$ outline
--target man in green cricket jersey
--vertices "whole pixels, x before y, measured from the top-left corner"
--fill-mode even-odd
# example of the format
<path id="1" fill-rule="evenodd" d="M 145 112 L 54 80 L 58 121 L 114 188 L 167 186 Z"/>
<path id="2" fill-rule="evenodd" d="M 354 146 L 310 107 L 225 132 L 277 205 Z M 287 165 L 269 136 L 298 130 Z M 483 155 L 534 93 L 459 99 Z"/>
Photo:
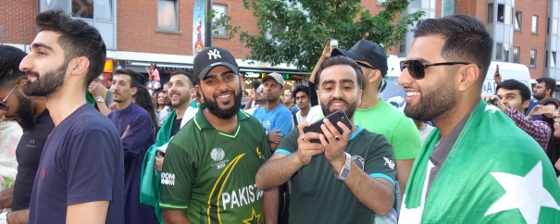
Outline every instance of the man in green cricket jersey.
<path id="1" fill-rule="evenodd" d="M 240 110 L 242 77 L 234 57 L 225 49 L 211 47 L 198 54 L 194 61 L 194 74 L 197 80 L 196 90 L 201 92 L 204 100 L 197 113 L 175 136 L 170 142 L 167 149 L 161 177 L 161 196 L 160 203 L 165 223 L 266 223 L 273 223 L 277 220 L 278 198 L 277 189 L 263 191 L 256 188 L 255 177 L 257 170 L 270 156 L 267 138 L 260 122 Z"/>
<path id="2" fill-rule="evenodd" d="M 430 121 L 437 127 L 426 140 L 414 163 L 405 193 L 400 215 L 399 223 L 413 224 L 420 223 L 560 223 L 560 189 L 552 166 L 539 144 L 514 124 L 508 116 L 496 107 L 487 103 L 481 99 L 481 89 L 491 61 L 493 41 L 482 22 L 474 17 L 463 15 L 454 15 L 436 19 L 428 19 L 418 22 L 414 31 L 415 38 L 405 61 L 400 62 L 402 73 L 398 80 L 407 93 L 405 114 L 415 120 Z"/>

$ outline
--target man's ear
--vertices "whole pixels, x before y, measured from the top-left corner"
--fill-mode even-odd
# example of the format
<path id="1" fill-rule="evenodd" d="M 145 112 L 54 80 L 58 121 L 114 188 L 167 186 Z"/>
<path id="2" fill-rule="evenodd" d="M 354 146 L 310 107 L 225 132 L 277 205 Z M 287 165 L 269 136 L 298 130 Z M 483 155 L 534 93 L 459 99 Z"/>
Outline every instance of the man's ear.
<path id="1" fill-rule="evenodd" d="M 371 75 L 366 79 L 368 80 L 363 80 L 368 83 L 372 83 L 376 81 L 381 78 L 383 78 L 382 75 L 381 71 L 379 69 L 375 69 L 371 72 L 370 73 Z M 365 82 L 364 85 L 366 84 Z"/>
<path id="2" fill-rule="evenodd" d="M 457 89 L 462 92 L 466 91 L 472 87 L 477 81 L 480 75 L 480 70 L 478 66 L 474 64 L 470 64 L 465 67 L 460 69 L 459 70 L 460 73 L 458 83 L 458 87 Z"/>
<path id="3" fill-rule="evenodd" d="M 82 57 L 73 58 L 75 59 L 70 60 L 69 65 L 68 67 L 72 69 L 71 71 L 71 75 L 74 76 L 85 75 L 87 72 L 90 63 L 88 58 L 84 56 L 80 56 Z"/>
<path id="4" fill-rule="evenodd" d="M 132 89 L 131 87 L 131 94 L 134 95 L 137 93 L 137 87 L 133 87 Z"/>
<path id="5" fill-rule="evenodd" d="M 522 108 L 526 109 L 525 110 L 529 107 L 530 103 L 530 99 L 525 99 L 527 100 L 524 100 L 522 104 Z"/>

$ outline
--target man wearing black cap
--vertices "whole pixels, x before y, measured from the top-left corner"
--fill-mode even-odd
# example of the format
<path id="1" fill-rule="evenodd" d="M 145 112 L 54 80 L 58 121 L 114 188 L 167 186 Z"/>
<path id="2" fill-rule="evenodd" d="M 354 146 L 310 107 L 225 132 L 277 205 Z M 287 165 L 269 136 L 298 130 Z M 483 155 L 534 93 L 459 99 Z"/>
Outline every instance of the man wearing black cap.
<path id="1" fill-rule="evenodd" d="M 381 88 L 383 78 L 387 73 L 388 68 L 386 55 L 382 48 L 376 43 L 364 39 L 360 40 L 348 51 L 337 48 L 333 49 L 331 54 L 330 44 L 327 44 L 318 63 L 314 70 L 310 79 L 312 81 L 321 63 L 331 56 L 344 55 L 353 59 L 361 66 L 364 78 L 363 98 L 354 115 L 354 120 L 355 124 L 368 130 L 375 133 L 383 134 L 391 144 L 393 146 L 397 173 L 398 186 L 400 186 L 400 194 L 404 192 L 414 160 L 421 146 L 421 140 L 417 129 L 411 118 L 406 117 L 402 112 L 379 97 L 378 93 L 383 90 Z"/>
<path id="2" fill-rule="evenodd" d="M 204 100 L 195 116 L 181 129 L 170 142 L 166 151 L 166 158 L 161 176 L 161 196 L 160 203 L 165 223 L 187 223 L 191 221 L 197 223 L 264 223 L 265 219 L 276 220 L 278 201 L 278 193 L 276 188 L 266 191 L 258 190 L 255 186 L 255 176 L 258 169 L 270 156 L 267 139 L 263 128 L 259 121 L 240 110 L 242 76 L 239 76 L 239 69 L 234 57 L 226 49 L 211 47 L 199 53 L 194 59 L 194 72 L 197 84 L 195 88 L 202 93 Z"/>

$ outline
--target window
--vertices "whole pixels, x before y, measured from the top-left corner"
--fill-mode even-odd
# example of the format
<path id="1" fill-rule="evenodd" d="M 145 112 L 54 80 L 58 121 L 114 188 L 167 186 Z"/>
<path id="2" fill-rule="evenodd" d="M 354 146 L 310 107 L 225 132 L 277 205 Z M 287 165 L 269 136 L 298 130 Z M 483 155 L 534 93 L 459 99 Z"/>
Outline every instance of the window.
<path id="1" fill-rule="evenodd" d="M 455 14 L 456 6 L 456 0 L 443 0 L 442 5 L 442 17 L 445 16 L 451 15 Z"/>
<path id="2" fill-rule="evenodd" d="M 94 14 L 93 13 L 93 1 L 89 0 L 72 0 L 72 16 L 82 18 L 93 19 Z"/>
<path id="3" fill-rule="evenodd" d="M 418 8 L 421 8 L 421 0 L 415 0 L 411 3 L 412 7 Z"/>
<path id="4" fill-rule="evenodd" d="M 157 22 L 158 28 L 172 30 L 178 30 L 178 20 L 177 5 L 177 1 L 175 0 L 158 0 L 158 11 Z"/>
<path id="5" fill-rule="evenodd" d="M 545 51 L 545 68 L 549 67 L 548 66 L 549 56 L 548 51 Z"/>
<path id="6" fill-rule="evenodd" d="M 498 61 L 502 61 L 503 59 L 502 55 L 503 51 L 503 44 L 499 43 L 496 43 L 496 51 L 495 60 Z"/>
<path id="7" fill-rule="evenodd" d="M 494 11 L 493 4 L 488 4 L 487 21 L 487 23 L 493 23 L 494 21 Z"/>
<path id="8" fill-rule="evenodd" d="M 222 4 L 212 4 L 212 9 L 214 12 L 214 17 L 212 21 L 213 25 L 212 24 L 213 30 L 213 34 L 217 35 L 215 36 L 226 37 L 227 35 L 226 31 L 226 27 L 225 25 L 214 27 L 214 24 L 219 23 L 217 22 L 223 20 L 223 17 L 227 15 L 227 6 Z"/>
<path id="9" fill-rule="evenodd" d="M 516 30 L 521 30 L 522 14 L 522 12 L 520 11 L 516 11 L 515 15 L 514 28 Z"/>
<path id="10" fill-rule="evenodd" d="M 531 49 L 530 54 L 530 67 L 534 68 L 535 66 L 536 68 L 536 56 L 537 50 L 535 49 Z"/>
<path id="11" fill-rule="evenodd" d="M 551 30 L 553 35 L 557 35 L 558 33 L 558 19 L 554 18 L 552 20 L 552 25 Z"/>
<path id="12" fill-rule="evenodd" d="M 537 30 L 538 22 L 538 17 L 537 15 L 533 15 L 532 17 L 532 21 L 531 32 L 535 34 L 537 34 L 538 28 Z"/>
<path id="13" fill-rule="evenodd" d="M 519 63 L 519 56 L 520 48 L 518 47 L 514 47 L 513 52 L 513 62 L 515 63 Z"/>
<path id="14" fill-rule="evenodd" d="M 550 67 L 557 67 L 555 66 L 556 62 L 556 52 L 551 52 L 551 56 L 550 59 L 551 57 L 550 63 Z"/>
<path id="15" fill-rule="evenodd" d="M 382 3 L 384 3 L 388 0 L 377 0 L 377 5 L 382 5 Z"/>
<path id="16" fill-rule="evenodd" d="M 496 51 L 495 60 L 498 61 L 503 61 L 508 62 L 509 60 L 510 47 L 509 43 L 496 43 Z"/>
<path id="17" fill-rule="evenodd" d="M 498 22 L 502 22 L 503 24 L 504 20 L 504 5 L 502 4 L 498 4 L 497 19 Z"/>

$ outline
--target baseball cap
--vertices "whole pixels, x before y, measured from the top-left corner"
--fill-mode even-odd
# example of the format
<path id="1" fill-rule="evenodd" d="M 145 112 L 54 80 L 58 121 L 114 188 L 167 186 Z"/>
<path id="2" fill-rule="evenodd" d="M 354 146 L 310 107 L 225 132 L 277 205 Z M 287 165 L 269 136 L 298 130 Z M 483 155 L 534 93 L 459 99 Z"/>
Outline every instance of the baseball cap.
<path id="1" fill-rule="evenodd" d="M 272 79 L 273 79 L 282 86 L 282 88 L 284 87 L 284 83 L 285 83 L 283 78 L 281 77 L 283 76 L 278 73 L 274 72 L 269 74 L 262 79 L 263 83 L 267 80 Z"/>
<path id="2" fill-rule="evenodd" d="M 383 50 L 377 43 L 367 40 L 362 39 L 355 44 L 351 49 L 347 51 L 342 49 L 336 48 L 332 50 L 331 56 L 343 55 L 351 58 L 355 60 L 366 61 L 375 68 L 380 70 L 384 77 L 387 73 L 388 67 L 386 54 Z"/>
<path id="3" fill-rule="evenodd" d="M 194 60 L 193 68 L 195 76 L 202 80 L 206 76 L 209 71 L 215 67 L 220 66 L 225 66 L 232 70 L 237 76 L 239 73 L 239 69 L 234 57 L 230 52 L 224 49 L 216 47 L 212 47 L 205 49 L 196 56 Z"/>

